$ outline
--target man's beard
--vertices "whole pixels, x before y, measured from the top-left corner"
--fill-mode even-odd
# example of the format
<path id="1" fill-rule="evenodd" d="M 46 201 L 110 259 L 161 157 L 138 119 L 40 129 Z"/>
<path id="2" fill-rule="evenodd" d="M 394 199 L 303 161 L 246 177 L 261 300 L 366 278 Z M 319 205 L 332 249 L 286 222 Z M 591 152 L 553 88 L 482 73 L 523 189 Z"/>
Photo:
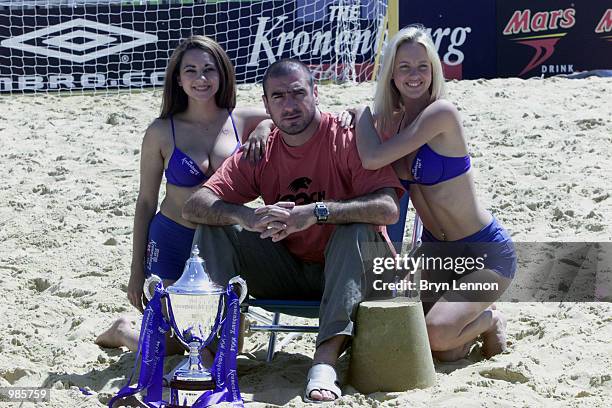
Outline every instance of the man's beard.
<path id="1" fill-rule="evenodd" d="M 301 133 L 311 124 L 314 119 L 314 118 L 316 111 L 313 110 L 311 116 L 304 121 L 304 125 L 299 128 L 292 127 L 288 128 L 284 126 L 277 124 L 276 125 L 281 131 L 288 135 L 295 135 Z"/>

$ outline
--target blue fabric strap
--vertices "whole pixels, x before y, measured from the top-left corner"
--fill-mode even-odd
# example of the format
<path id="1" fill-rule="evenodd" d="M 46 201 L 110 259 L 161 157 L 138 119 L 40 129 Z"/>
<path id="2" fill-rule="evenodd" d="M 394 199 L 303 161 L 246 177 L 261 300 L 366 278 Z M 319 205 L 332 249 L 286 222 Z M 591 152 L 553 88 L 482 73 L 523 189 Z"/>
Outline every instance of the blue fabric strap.
<path id="1" fill-rule="evenodd" d="M 144 400 L 146 405 L 156 408 L 162 406 L 162 389 L 163 363 L 165 355 L 165 333 L 171 328 L 162 313 L 161 300 L 166 295 L 161 282 L 156 286 L 154 295 L 147 305 L 144 312 L 140 332 L 140 337 L 133 370 L 126 384 L 109 402 L 108 406 L 112 408 L 114 403 L 118 400 L 138 393 L 146 389 L 147 394 Z M 139 363 L 139 356 L 141 367 L 137 386 L 129 386 Z"/>
<path id="2" fill-rule="evenodd" d="M 222 326 L 222 332 L 212 370 L 215 381 L 215 390 L 211 392 L 209 391 L 201 395 L 192 406 L 192 408 L 202 408 L 223 402 L 231 403 L 234 407 L 243 407 L 244 405 L 239 389 L 237 374 L 237 364 L 238 344 L 240 325 L 240 311 L 239 298 L 229 285 L 225 294 L 227 310 L 227 314 Z"/>

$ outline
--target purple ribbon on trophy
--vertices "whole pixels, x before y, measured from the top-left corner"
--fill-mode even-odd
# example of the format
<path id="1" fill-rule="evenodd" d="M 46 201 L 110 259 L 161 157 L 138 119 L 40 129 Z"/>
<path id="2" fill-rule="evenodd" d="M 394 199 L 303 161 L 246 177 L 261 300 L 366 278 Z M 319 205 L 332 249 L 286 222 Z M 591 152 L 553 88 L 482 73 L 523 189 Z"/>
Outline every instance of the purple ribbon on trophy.
<path id="1" fill-rule="evenodd" d="M 204 262 L 198 255 L 198 247 L 194 246 L 191 257 L 187 261 L 183 275 L 171 286 L 164 289 L 161 280 L 155 276 L 150 277 L 145 284 L 145 293 L 150 300 L 143 315 L 138 349 L 134 368 L 127 383 L 109 402 L 109 408 L 118 400 L 146 390 L 145 405 L 158 408 L 169 404 L 162 400 L 163 364 L 165 353 L 165 334 L 171 328 L 179 341 L 189 349 L 189 358 L 175 370 L 170 383 L 170 404 L 175 407 L 185 407 L 202 408 L 225 401 L 239 408 L 243 406 L 238 384 L 236 363 L 240 325 L 240 304 L 246 295 L 246 284 L 240 277 L 233 278 L 225 289 L 215 284 L 206 273 Z M 211 371 L 203 367 L 200 352 L 218 337 L 218 345 Z M 130 385 L 140 358 L 141 369 L 137 385 Z M 163 316 L 162 301 L 165 297 L 170 321 Z M 234 284 L 241 285 L 240 299 L 234 290 Z M 156 282 L 154 294 L 150 294 L 151 282 Z"/>
<path id="2" fill-rule="evenodd" d="M 223 402 L 228 402 L 238 407 L 243 407 L 243 402 L 240 393 L 238 383 L 236 362 L 238 353 L 238 339 L 240 327 L 240 305 L 239 298 L 232 289 L 230 285 L 227 289 L 227 313 L 222 326 L 222 331 L 214 361 L 213 368 L 213 376 L 215 380 L 215 390 L 206 392 L 200 396 L 192 406 L 192 408 L 202 408 Z"/>
<path id="3" fill-rule="evenodd" d="M 140 337 L 133 370 L 126 384 L 109 402 L 109 408 L 118 400 L 133 395 L 147 389 L 147 394 L 143 402 L 152 407 L 160 407 L 162 402 L 162 388 L 163 364 L 165 353 L 165 334 L 171 327 L 163 316 L 161 300 L 165 295 L 161 282 L 155 287 L 155 291 L 144 312 L 140 332 Z M 134 386 L 129 386 L 140 360 L 141 365 L 138 383 Z"/>

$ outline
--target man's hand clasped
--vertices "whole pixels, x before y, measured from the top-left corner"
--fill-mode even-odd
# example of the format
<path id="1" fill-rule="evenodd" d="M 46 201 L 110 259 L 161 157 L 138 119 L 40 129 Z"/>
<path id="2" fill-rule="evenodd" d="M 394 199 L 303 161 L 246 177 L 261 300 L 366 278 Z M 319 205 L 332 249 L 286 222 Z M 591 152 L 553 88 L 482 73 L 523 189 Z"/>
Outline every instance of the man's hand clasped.
<path id="1" fill-rule="evenodd" d="M 296 232 L 302 231 L 307 229 L 316 223 L 316 218 L 314 215 L 314 208 L 312 204 L 296 206 L 294 202 L 277 202 L 277 203 L 260 207 L 251 212 L 248 218 L 243 221 L 243 227 L 250 231 L 259 232 L 262 239 L 271 238 L 273 242 L 277 242 Z"/>

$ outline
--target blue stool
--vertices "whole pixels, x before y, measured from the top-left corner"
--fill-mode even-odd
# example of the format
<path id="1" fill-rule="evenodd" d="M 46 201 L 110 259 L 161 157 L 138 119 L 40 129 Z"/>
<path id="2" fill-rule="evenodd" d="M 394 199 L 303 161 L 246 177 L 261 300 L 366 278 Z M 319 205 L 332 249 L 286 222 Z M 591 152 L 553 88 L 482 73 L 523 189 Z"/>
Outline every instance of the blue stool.
<path id="1" fill-rule="evenodd" d="M 295 300 L 281 300 L 259 299 L 249 298 L 242 304 L 246 307 L 245 314 L 257 321 L 259 324 L 249 326 L 249 330 L 256 331 L 265 331 L 270 332 L 267 351 L 266 361 L 271 362 L 275 353 L 276 341 L 276 333 L 280 332 L 295 333 L 318 333 L 320 326 L 298 326 L 284 325 L 280 324 L 280 317 L 281 313 L 293 316 L 308 318 L 318 318 L 320 305 L 320 301 L 316 300 L 311 301 Z M 248 308 L 252 306 L 261 308 L 274 314 L 271 319 Z"/>

